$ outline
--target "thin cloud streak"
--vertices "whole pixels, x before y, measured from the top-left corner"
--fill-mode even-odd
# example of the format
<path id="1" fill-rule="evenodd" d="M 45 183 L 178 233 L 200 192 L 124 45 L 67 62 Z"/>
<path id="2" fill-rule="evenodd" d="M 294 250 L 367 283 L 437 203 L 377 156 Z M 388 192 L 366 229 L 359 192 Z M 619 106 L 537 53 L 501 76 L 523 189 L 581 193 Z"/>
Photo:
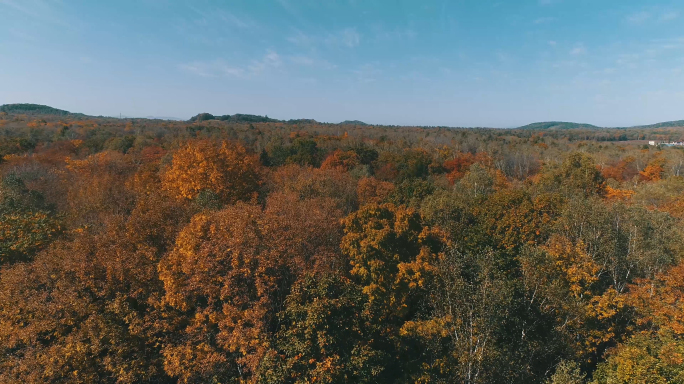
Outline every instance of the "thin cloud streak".
<path id="1" fill-rule="evenodd" d="M 330 35 L 325 39 L 325 44 L 335 46 L 345 46 L 349 48 L 353 48 L 359 45 L 361 41 L 361 35 L 357 32 L 356 28 L 347 28 L 345 29 Z"/>
<path id="2" fill-rule="evenodd" d="M 541 17 L 543 18 L 539 18 L 533 21 L 534 24 L 547 24 L 552 22 L 556 20 L 556 18 L 554 17 Z"/>
<path id="3" fill-rule="evenodd" d="M 64 27 L 70 28 L 70 24 L 62 17 L 58 16 L 59 12 L 52 6 L 56 4 L 61 5 L 63 4 L 59 1 L 39 0 L 24 0 L 20 1 L 12 0 L 0 0 L 0 6 L 3 5 L 38 21 L 54 24 Z"/>
<path id="4" fill-rule="evenodd" d="M 679 18 L 679 12 L 674 11 L 670 11 L 670 12 L 663 13 L 660 18 L 660 21 L 665 22 L 667 22 L 675 20 Z"/>
<path id="5" fill-rule="evenodd" d="M 187 7 L 200 17 L 200 19 L 196 19 L 195 22 L 202 25 L 227 26 L 232 28 L 244 30 L 253 30 L 261 28 L 259 24 L 250 18 L 243 15 L 236 15 L 229 11 L 221 9 L 203 10 L 191 5 Z"/>
<path id="6" fill-rule="evenodd" d="M 245 73 L 243 69 L 229 66 L 223 60 L 214 60 L 216 61 L 205 62 L 197 61 L 179 65 L 180 69 L 198 76 L 211 78 L 218 77 L 227 76 L 240 78 L 244 77 Z"/>
<path id="7" fill-rule="evenodd" d="M 583 55 L 587 53 L 587 51 L 586 47 L 582 44 L 577 44 L 570 52 L 570 54 L 576 56 Z"/>
<path id="8" fill-rule="evenodd" d="M 239 66 L 231 65 L 223 59 L 219 59 L 208 61 L 195 61 L 178 65 L 178 69 L 201 77 L 216 78 L 223 77 L 243 79 L 248 79 L 255 78 L 271 70 L 280 68 L 284 63 L 281 57 L 276 51 L 268 51 L 261 59 L 253 60 L 248 65 Z"/>
<path id="9" fill-rule="evenodd" d="M 318 46 L 323 46 L 329 48 L 355 48 L 361 44 L 362 36 L 355 27 L 350 27 L 330 33 L 324 34 L 324 37 L 320 37 L 307 34 L 298 29 L 295 29 L 295 34 L 286 38 L 287 41 L 295 45 L 306 48 L 314 48 Z"/>
<path id="10" fill-rule="evenodd" d="M 638 12 L 627 16 L 625 17 L 625 21 L 630 24 L 635 25 L 641 25 L 645 23 L 649 20 L 650 20 L 652 16 L 649 12 L 643 11 L 642 12 Z"/>

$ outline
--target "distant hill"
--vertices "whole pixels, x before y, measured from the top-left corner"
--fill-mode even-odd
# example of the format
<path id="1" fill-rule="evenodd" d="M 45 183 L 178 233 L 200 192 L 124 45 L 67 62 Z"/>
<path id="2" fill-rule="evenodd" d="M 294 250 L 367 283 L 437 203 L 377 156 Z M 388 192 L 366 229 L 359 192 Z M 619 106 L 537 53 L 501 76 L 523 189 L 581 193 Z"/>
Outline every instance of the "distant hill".
<path id="1" fill-rule="evenodd" d="M 633 129 L 652 129 L 661 128 L 680 127 L 684 127 L 684 120 L 678 120 L 676 121 L 671 121 L 658 123 L 647 125 L 643 125 L 624 127 L 600 127 L 589 124 L 566 122 L 541 122 L 529 124 L 515 129 L 536 130 L 556 130 L 579 129 L 624 129 L 628 128 Z"/>
<path id="2" fill-rule="evenodd" d="M 315 124 L 319 123 L 315 120 L 313 119 L 291 119 L 286 122 L 289 124 Z"/>
<path id="3" fill-rule="evenodd" d="M 589 124 L 585 124 L 568 122 L 539 122 L 530 124 L 518 128 L 516 129 L 537 130 L 555 130 L 578 129 L 599 129 L 600 127 Z"/>
<path id="4" fill-rule="evenodd" d="M 240 114 L 216 116 L 208 113 L 201 113 L 189 119 L 190 122 L 197 122 L 213 120 L 232 122 L 246 122 L 250 123 L 263 122 L 280 122 L 290 124 L 317 124 L 318 122 L 312 119 L 299 119 L 281 120 L 269 118 L 268 116 L 263 116 L 247 114 Z"/>
<path id="5" fill-rule="evenodd" d="M 587 130 L 600 129 L 652 129 L 676 127 L 684 127 L 684 120 L 677 120 L 646 125 L 642 125 L 626 127 L 601 127 L 590 124 L 554 121 L 533 123 L 513 129 L 530 130 L 560 130 L 583 129 Z M 187 120 L 190 122 L 197 122 L 213 120 L 232 122 L 244 122 L 248 123 L 267 122 L 277 122 L 291 124 L 318 124 L 317 120 L 309 119 L 302 119 L 280 120 L 258 115 L 244 114 L 225 115 L 217 116 L 207 113 L 201 113 Z M 4 112 L 8 114 L 22 114 L 36 116 L 47 115 L 58 116 L 83 117 L 93 117 L 80 113 L 75 113 L 43 105 L 27 103 L 18 103 L 0 105 L 0 112 Z M 345 120 L 338 125 L 347 125 L 366 126 L 371 125 L 362 121 L 356 120 Z M 172 117 L 158 117 L 148 116 L 147 119 L 173 120 L 182 120 Z M 104 116 L 97 116 L 101 118 Z"/>
<path id="6" fill-rule="evenodd" d="M 147 116 L 143 118 L 145 119 L 156 120 L 163 120 L 176 121 L 180 121 L 185 120 L 180 118 L 175 117 L 159 116 Z"/>
<path id="7" fill-rule="evenodd" d="M 41 105 L 37 104 L 22 103 L 18 104 L 7 104 L 0 106 L 0 112 L 5 112 L 9 114 L 16 114 L 39 115 L 79 115 L 84 116 L 83 114 L 77 113 L 72 113 L 68 111 L 54 108 L 49 106 Z"/>
<path id="8" fill-rule="evenodd" d="M 357 125 L 364 126 L 368 125 L 367 123 L 357 120 L 346 120 L 338 124 L 343 125 Z"/>
<path id="9" fill-rule="evenodd" d="M 679 120 L 675 121 L 672 121 L 653 124 L 647 125 L 628 127 L 631 128 L 638 128 L 647 129 L 658 128 L 679 127 L 684 127 L 684 120 Z"/>
<path id="10" fill-rule="evenodd" d="M 215 120 L 233 122 L 279 122 L 282 120 L 272 119 L 267 116 L 262 116 L 246 114 L 239 114 L 229 115 L 215 116 L 211 114 L 207 113 L 201 113 L 189 119 L 190 122 L 198 122 L 202 121 Z"/>

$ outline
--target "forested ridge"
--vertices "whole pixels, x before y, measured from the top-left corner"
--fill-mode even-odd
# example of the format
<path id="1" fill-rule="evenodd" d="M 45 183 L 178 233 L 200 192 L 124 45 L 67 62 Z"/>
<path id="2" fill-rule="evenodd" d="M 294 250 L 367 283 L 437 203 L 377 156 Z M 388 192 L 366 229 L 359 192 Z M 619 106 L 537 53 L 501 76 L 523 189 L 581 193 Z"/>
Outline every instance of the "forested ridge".
<path id="1" fill-rule="evenodd" d="M 684 138 L 683 127 L 604 129 L 583 126 L 572 129 L 469 129 L 369 126 L 355 120 L 331 125 L 310 120 L 275 121 L 235 115 L 179 121 L 101 118 L 69 114 L 31 114 L 19 109 L 0 112 L 0 383 L 684 383 L 684 149 L 647 146 L 645 140 L 678 141 Z"/>

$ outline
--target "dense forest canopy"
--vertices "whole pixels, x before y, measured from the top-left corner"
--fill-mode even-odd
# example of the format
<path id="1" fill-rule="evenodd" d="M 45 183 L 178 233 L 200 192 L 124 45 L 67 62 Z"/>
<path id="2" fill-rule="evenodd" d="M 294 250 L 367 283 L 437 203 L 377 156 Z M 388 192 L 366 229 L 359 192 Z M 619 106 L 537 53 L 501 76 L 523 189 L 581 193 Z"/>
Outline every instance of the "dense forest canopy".
<path id="1" fill-rule="evenodd" d="M 475 129 L 370 126 L 354 120 L 334 125 L 308 120 L 282 121 L 248 115 L 199 115 L 189 121 L 101 118 L 3 105 L 0 122 L 0 382 L 17 383 L 454 383 L 684 383 L 684 148 L 649 146 L 647 141 L 682 141 L 684 129 L 677 125 L 608 129 L 579 125 L 573 128 Z"/>

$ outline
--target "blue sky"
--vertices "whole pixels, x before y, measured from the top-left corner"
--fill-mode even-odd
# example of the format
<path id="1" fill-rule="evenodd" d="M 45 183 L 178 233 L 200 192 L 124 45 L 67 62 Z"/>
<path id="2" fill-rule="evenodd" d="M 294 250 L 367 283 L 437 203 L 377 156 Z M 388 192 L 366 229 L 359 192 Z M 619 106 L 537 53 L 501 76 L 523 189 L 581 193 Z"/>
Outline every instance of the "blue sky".
<path id="1" fill-rule="evenodd" d="M 217 114 L 250 113 L 285 119 L 310 118 L 326 122 L 354 119 L 381 124 L 513 127 L 537 121 L 562 120 L 609 126 L 621 126 L 684 119 L 684 3 L 680 1 L 580 0 L 474 1 L 289 0 L 175 1 L 168 0 L 0 0 L 0 103 L 31 102 L 94 115 L 161 116 L 187 118 L 202 111 Z"/>

